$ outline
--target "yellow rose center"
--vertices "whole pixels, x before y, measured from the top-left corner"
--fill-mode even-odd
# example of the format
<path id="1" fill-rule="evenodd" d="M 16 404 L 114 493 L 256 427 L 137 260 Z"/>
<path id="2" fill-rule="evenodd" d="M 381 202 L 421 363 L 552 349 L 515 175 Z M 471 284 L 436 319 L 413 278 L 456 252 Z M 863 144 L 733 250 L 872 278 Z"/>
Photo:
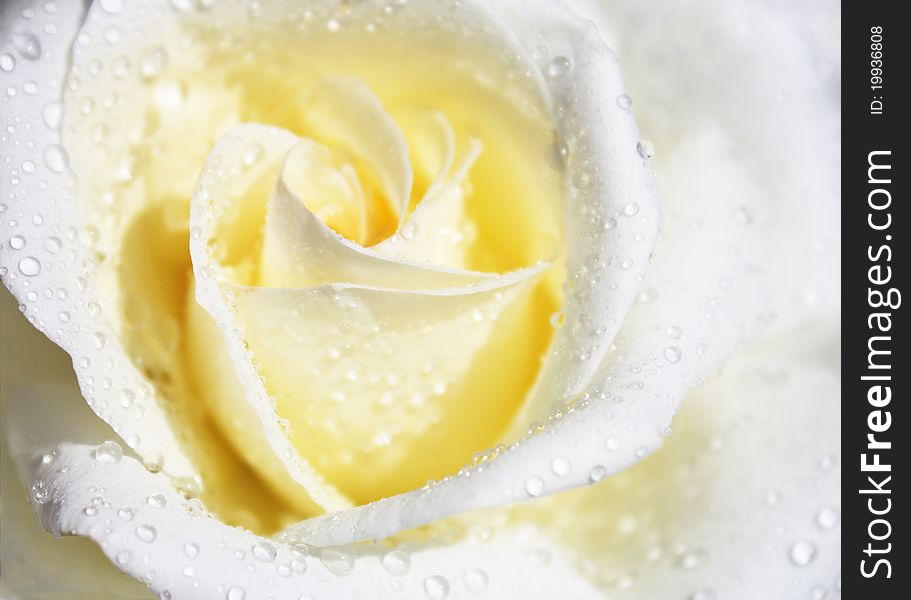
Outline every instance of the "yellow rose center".
<path id="1" fill-rule="evenodd" d="M 217 324 L 197 302 L 189 252 L 189 201 L 207 156 L 221 135 L 237 123 L 270 124 L 291 132 L 301 140 L 279 162 L 265 164 L 268 149 L 254 143 L 243 149 L 243 162 L 263 174 L 237 193 L 243 200 L 219 218 L 209 250 L 222 266 L 225 280 L 241 289 L 291 289 L 323 284 L 323 275 L 294 266 L 303 244 L 295 236 L 294 211 L 306 210 L 354 247 L 412 259 L 415 253 L 439 268 L 499 274 L 551 260 L 552 267 L 526 287 L 497 294 L 475 311 L 446 318 L 452 348 L 432 346 L 440 322 L 416 316 L 444 312 L 454 299 L 397 295 L 375 299 L 379 292 L 342 289 L 326 309 L 321 299 L 284 301 L 251 293 L 232 298 L 243 338 L 296 451 L 352 503 L 360 504 L 412 489 L 454 472 L 500 440 L 533 383 L 551 337 L 550 316 L 561 307 L 561 177 L 554 163 L 554 136 L 546 108 L 518 65 L 459 36 L 418 36 L 412 41 L 380 30 L 316 28 L 305 32 L 276 22 L 225 32 L 190 22 L 181 41 L 145 48 L 126 75 L 111 64 L 98 78 L 128 81 L 145 96 L 133 96 L 117 122 L 109 116 L 67 113 L 64 135 L 68 144 L 95 144 L 107 170 L 80 173 L 79 202 L 101 265 L 97 279 L 110 317 L 128 354 L 157 389 L 201 474 L 201 499 L 224 520 L 267 533 L 318 511 L 260 459 L 270 449 L 250 446 L 248 433 L 258 426 L 244 410 L 245 399 Z M 67 106 L 77 106 L 92 90 L 70 91 Z M 410 173 L 410 194 L 402 199 L 399 173 Z M 382 273 L 367 273 L 377 287 L 385 287 Z M 473 323 L 490 321 L 489 328 L 475 329 Z"/>

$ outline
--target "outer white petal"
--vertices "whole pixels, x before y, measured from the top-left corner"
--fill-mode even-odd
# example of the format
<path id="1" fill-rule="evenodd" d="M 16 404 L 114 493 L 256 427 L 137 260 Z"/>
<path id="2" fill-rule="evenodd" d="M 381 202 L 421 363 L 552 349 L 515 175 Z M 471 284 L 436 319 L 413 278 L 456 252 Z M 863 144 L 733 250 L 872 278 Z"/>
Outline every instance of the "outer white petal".
<path id="1" fill-rule="evenodd" d="M 0 596 L 6 600 L 52 600 L 56 598 L 71 598 L 77 595 L 124 600 L 152 597 L 140 583 L 118 571 L 91 541 L 77 538 L 58 540 L 43 529 L 36 518 L 29 500 L 29 492 L 20 482 L 6 443 L 6 434 L 0 429 Z M 35 381 L 64 382 L 75 388 L 70 357 L 39 333 L 18 313 L 15 299 L 5 291 L 0 290 L 0 320 L 2 332 L 0 343 L 0 421 L 6 424 L 11 417 L 5 405 L 16 391 Z M 80 405 L 85 402 L 77 396 L 70 399 Z"/>
<path id="2" fill-rule="evenodd" d="M 80 2 L 33 4 L 11 27 L 12 36 L 4 41 L 0 54 L 13 56 L 14 68 L 0 71 L 0 81 L 6 92 L 0 99 L 0 118 L 4 126 L 0 180 L 0 271 L 4 283 L 18 299 L 31 323 L 71 354 L 82 391 L 93 411 L 106 422 L 151 465 L 164 463 L 166 471 L 178 477 L 194 473 L 180 447 L 152 389 L 128 359 L 106 321 L 94 289 L 94 260 L 81 244 L 76 209 L 72 202 L 73 183 L 60 137 L 61 97 L 72 41 L 84 15 Z"/>
<path id="3" fill-rule="evenodd" d="M 640 600 L 673 597 L 701 600 L 716 598 L 795 600 L 838 597 L 840 590 L 840 416 L 837 329 L 829 325 L 804 326 L 772 340 L 773 353 L 765 344 L 755 344 L 727 364 L 722 374 L 688 396 L 676 420 L 672 437 L 649 459 L 598 486 L 518 508 L 512 517 L 546 523 L 553 536 L 573 548 L 580 565 L 612 598 Z"/>
<path id="4" fill-rule="evenodd" d="M 222 524 L 204 512 L 200 504 L 176 494 L 166 477 L 149 473 L 129 450 L 118 463 L 99 462 L 93 455 L 97 446 L 115 435 L 85 407 L 74 384 L 45 384 L 10 395 L 11 409 L 5 423 L 13 458 L 24 482 L 42 491 L 32 501 L 44 527 L 56 535 L 80 535 L 94 540 L 115 566 L 145 583 L 161 597 L 177 599 L 268 598 L 295 600 L 302 598 L 375 597 L 379 592 L 401 600 L 426 599 L 441 577 L 446 579 L 451 599 L 520 597 L 545 600 L 563 592 L 580 599 L 601 597 L 562 557 L 564 553 L 530 526 L 498 529 L 496 536 L 474 535 L 441 536 L 446 542 L 434 542 L 435 537 L 402 539 L 399 543 L 363 545 L 323 550 L 286 546 Z M 106 589 L 107 597 L 138 597 L 122 580 Z M 38 572 L 44 565 L 34 561 L 20 566 Z M 35 589 L 20 588 L 25 598 L 34 598 Z M 544 565 L 538 557 L 546 553 L 555 557 Z M 340 575 L 351 560 L 351 575 Z M 62 593 L 72 594 L 76 587 L 61 587 Z M 71 565 L 91 564 L 86 558 Z"/>
<path id="5" fill-rule="evenodd" d="M 762 228 L 778 327 L 785 331 L 801 320 L 837 310 L 840 285 L 840 179 L 840 106 L 839 3 L 831 0 L 755 2 L 744 0 L 719 3 L 709 0 L 663 3 L 661 11 L 638 0 L 569 0 L 572 6 L 597 23 L 609 44 L 618 52 L 628 78 L 633 110 L 644 135 L 655 143 L 659 159 L 708 123 L 717 123 L 727 131 L 734 148 L 751 175 L 764 202 L 739 216 Z"/>

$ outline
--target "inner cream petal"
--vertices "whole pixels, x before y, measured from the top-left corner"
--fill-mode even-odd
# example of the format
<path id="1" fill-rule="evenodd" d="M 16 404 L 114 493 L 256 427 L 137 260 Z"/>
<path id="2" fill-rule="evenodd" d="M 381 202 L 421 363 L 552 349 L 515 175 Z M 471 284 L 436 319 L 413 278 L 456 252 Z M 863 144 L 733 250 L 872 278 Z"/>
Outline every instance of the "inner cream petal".
<path id="1" fill-rule="evenodd" d="M 372 91 L 357 78 L 336 76 L 321 80 L 302 96 L 301 107 L 303 122 L 309 136 L 323 143 L 343 150 L 363 164 L 358 172 L 380 192 L 367 197 L 366 218 L 370 231 L 364 245 L 371 245 L 391 234 L 401 222 L 407 211 L 410 199 L 413 177 L 408 155 L 408 146 L 401 132 Z"/>
<path id="2" fill-rule="evenodd" d="M 263 233 L 259 285 L 270 287 L 306 287 L 334 283 L 345 283 L 406 290 L 425 290 L 451 288 L 477 284 L 497 276 L 493 274 L 451 268 L 390 257 L 346 239 L 331 229 L 308 208 L 307 202 L 293 192 L 288 180 L 297 177 L 289 172 L 294 163 L 286 162 L 279 180 L 269 200 Z"/>
<path id="3" fill-rule="evenodd" d="M 465 146 L 453 172 L 453 160 L 447 161 L 446 171 L 441 172 L 399 231 L 376 246 L 376 251 L 385 255 L 398 258 L 464 269 L 467 262 L 467 252 L 477 236 L 477 227 L 466 215 L 465 204 L 470 192 L 466 179 L 469 170 L 481 153 L 482 146 L 480 140 L 470 139 Z"/>
<path id="4" fill-rule="evenodd" d="M 280 415 L 287 420 L 295 448 L 357 504 L 412 489 L 465 465 L 473 452 L 489 446 L 502 434 L 513 415 L 514 405 L 496 399 L 521 398 L 531 383 L 540 354 L 534 330 L 527 326 L 533 310 L 532 293 L 546 263 L 467 288 L 422 292 L 336 285 L 297 289 L 228 287 L 236 308 L 237 322 Z"/>

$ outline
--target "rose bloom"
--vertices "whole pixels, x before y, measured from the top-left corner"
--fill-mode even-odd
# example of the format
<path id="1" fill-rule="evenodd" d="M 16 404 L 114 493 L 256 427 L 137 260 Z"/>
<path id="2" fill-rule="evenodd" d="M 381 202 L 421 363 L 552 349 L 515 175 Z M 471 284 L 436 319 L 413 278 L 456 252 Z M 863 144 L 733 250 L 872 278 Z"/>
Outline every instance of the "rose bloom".
<path id="1" fill-rule="evenodd" d="M 2 295 L 2 598 L 347 599 L 825 598 L 839 596 L 838 148 L 838 6 L 835 2 L 460 0 L 16 0 L 0 8 L 0 275 L 11 294 Z"/>

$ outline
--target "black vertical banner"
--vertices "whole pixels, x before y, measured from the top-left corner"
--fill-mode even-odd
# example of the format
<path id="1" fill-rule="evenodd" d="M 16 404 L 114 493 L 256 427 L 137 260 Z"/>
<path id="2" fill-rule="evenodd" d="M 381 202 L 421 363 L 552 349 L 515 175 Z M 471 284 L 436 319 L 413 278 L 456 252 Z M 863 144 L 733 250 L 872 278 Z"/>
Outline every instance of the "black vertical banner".
<path id="1" fill-rule="evenodd" d="M 911 235 L 908 209 L 910 129 L 907 116 L 911 108 L 907 82 L 911 67 L 911 24 L 900 14 L 906 6 L 901 2 L 845 0 L 842 7 L 842 296 L 843 438 L 842 597 L 854 600 L 906 598 L 911 585 L 911 537 L 908 533 L 909 448 L 911 435 L 909 404 L 911 368 L 906 349 L 909 339 L 905 293 L 910 272 L 906 238 Z"/>

